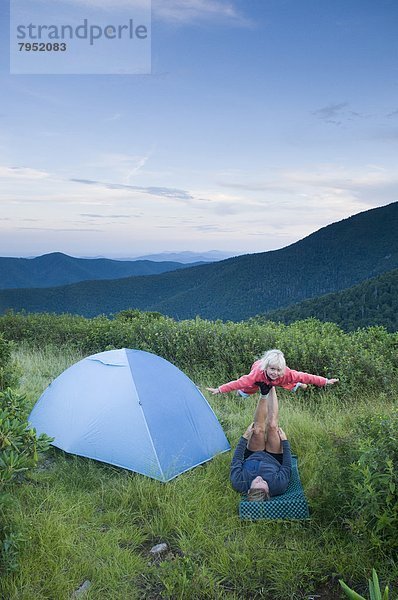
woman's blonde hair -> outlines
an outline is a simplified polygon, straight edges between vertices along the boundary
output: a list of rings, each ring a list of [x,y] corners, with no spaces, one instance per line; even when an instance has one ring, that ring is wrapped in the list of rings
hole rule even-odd
[[[271,349],[264,353],[260,360],[261,361],[260,365],[263,371],[265,371],[269,365],[276,366],[280,369],[283,374],[286,368],[286,363],[285,358],[282,351],[275,349]]]

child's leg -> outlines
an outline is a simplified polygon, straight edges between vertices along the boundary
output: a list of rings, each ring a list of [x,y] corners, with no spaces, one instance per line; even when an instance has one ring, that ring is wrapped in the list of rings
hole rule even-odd
[[[253,431],[247,445],[247,448],[252,451],[263,451],[265,448],[265,441],[266,423],[268,411],[268,397],[264,396],[261,396],[258,402],[254,417]]]
[[[268,396],[268,406],[266,428],[266,450],[269,452],[278,454],[283,452],[282,446],[278,431],[278,416],[279,412],[277,395],[274,387],[273,386]]]

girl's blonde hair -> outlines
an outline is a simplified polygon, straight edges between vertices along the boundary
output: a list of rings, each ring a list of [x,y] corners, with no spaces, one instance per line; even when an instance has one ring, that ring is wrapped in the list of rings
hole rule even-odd
[[[264,353],[260,360],[261,361],[260,365],[262,370],[265,371],[269,365],[278,367],[283,374],[287,366],[286,365],[285,356],[284,358],[283,352],[277,349],[271,349]]]

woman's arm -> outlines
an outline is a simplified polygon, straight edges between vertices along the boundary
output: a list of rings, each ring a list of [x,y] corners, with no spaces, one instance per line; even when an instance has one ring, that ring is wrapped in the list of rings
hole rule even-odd
[[[281,466],[278,472],[273,479],[271,485],[272,495],[279,495],[284,493],[288,487],[291,475],[291,462],[292,464],[290,444],[285,435],[282,429],[279,428],[278,432],[280,436],[283,448],[283,461]]]
[[[231,484],[235,491],[243,493],[243,492],[247,492],[250,486],[244,473],[243,472],[244,454],[247,444],[247,438],[242,436],[239,441],[234,453],[231,464],[230,471],[230,478]]]

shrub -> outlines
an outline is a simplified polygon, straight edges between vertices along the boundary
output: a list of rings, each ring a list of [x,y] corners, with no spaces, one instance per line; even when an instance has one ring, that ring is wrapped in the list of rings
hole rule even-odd
[[[364,537],[370,536],[374,547],[387,551],[398,549],[397,531],[398,527],[398,410],[388,415],[375,415],[370,418],[359,420],[354,434],[353,443],[357,459],[351,464],[350,485],[346,496],[347,524],[356,535]]]
[[[16,383],[17,376],[16,375],[15,365],[13,365],[11,354],[11,346],[9,342],[4,337],[0,332],[0,391]]]
[[[310,319],[287,325],[252,320],[240,323],[204,320],[198,317],[192,320],[176,321],[159,313],[145,312],[132,309],[117,314],[113,320],[101,315],[92,319],[69,315],[8,313],[0,317],[0,330],[7,340],[24,341],[39,347],[50,343],[59,346],[67,344],[86,354],[90,354],[113,348],[129,347],[153,352],[174,363],[191,377],[209,384],[218,385],[248,372],[253,361],[269,348],[277,347],[283,351],[291,368],[340,379],[340,384],[328,390],[326,394],[349,399],[374,392],[389,394],[398,392],[398,334],[390,334],[381,327],[373,327],[346,334],[335,324]],[[309,389],[306,395],[321,398],[325,395],[316,389]]]
[[[42,433],[38,438],[35,430],[30,428],[27,421],[28,407],[25,397],[14,392],[9,388],[0,394],[0,571],[6,571],[15,569],[17,565],[17,559],[18,547],[21,540],[20,536],[14,531],[10,522],[10,514],[12,506],[12,500],[7,491],[21,474],[36,466],[38,458],[38,453],[47,450],[52,439]]]

